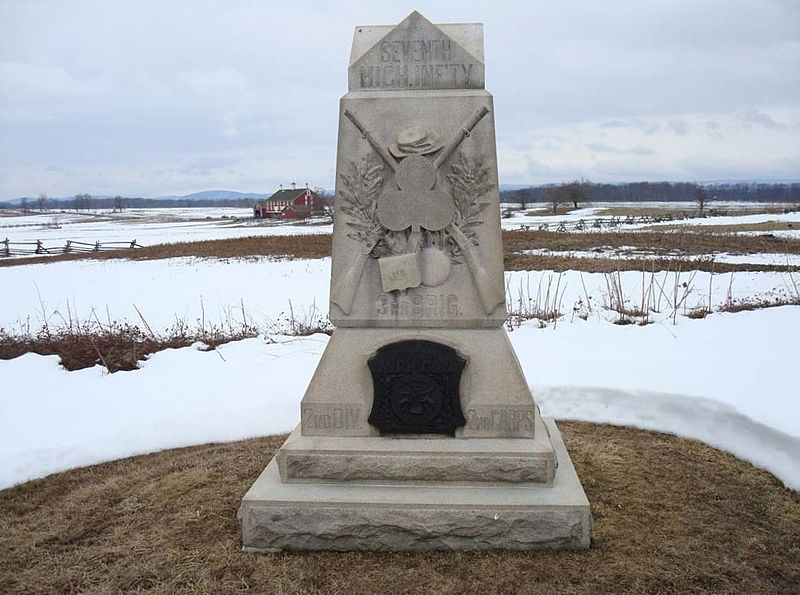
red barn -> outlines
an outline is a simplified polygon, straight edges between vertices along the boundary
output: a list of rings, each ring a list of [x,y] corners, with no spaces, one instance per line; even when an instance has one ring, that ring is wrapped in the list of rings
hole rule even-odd
[[[292,189],[281,189],[265,200],[257,202],[253,205],[254,217],[259,218],[302,219],[314,215],[325,213],[326,203],[324,199],[308,188],[296,189],[292,183]]]

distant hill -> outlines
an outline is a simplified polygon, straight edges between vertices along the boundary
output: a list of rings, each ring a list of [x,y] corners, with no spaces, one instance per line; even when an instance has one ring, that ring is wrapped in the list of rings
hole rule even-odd
[[[144,198],[143,200],[154,201],[172,201],[195,202],[261,200],[273,194],[249,193],[226,190],[206,190],[184,195],[170,195]],[[0,201],[0,206],[18,206],[23,202],[23,197],[17,197],[4,201]],[[67,203],[73,200],[73,196],[67,197],[48,197],[48,203],[56,204],[61,203]],[[91,195],[91,199],[95,201],[113,200],[113,195]],[[34,197],[27,197],[30,208],[34,208],[38,199]],[[125,196],[125,200],[142,200],[142,197],[133,197]]]
[[[167,199],[172,198],[192,201],[199,200],[238,200],[251,199],[256,200],[269,197],[272,194],[246,193],[236,191],[222,190],[208,190],[189,194],[184,196],[168,197],[156,197],[160,199]]]

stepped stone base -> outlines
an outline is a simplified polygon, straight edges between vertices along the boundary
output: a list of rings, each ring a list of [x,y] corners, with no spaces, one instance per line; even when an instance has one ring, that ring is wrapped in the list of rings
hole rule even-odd
[[[539,483],[550,485],[555,474],[556,460],[549,436],[541,417],[537,412],[535,438],[507,438],[455,439],[441,436],[399,437],[378,438],[372,437],[330,437],[302,436],[298,425],[275,456],[282,481],[289,483],[338,483],[345,482],[368,483],[433,483],[462,484],[485,483]]]
[[[244,497],[238,515],[241,524],[244,551],[263,552],[286,550],[371,550],[380,551],[471,550],[557,548],[580,549],[589,547],[592,521],[588,502],[555,423],[544,419],[558,463],[551,483],[519,483],[458,485],[442,483],[421,485],[406,482],[375,484],[350,482],[328,483],[283,483],[277,458],[272,460]]]

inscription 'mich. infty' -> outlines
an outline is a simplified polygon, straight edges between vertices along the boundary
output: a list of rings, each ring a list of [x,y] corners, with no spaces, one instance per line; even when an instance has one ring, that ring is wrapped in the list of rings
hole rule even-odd
[[[379,63],[362,64],[359,69],[359,84],[361,89],[420,88],[436,89],[467,88],[472,85],[474,75],[480,67],[474,63],[465,63],[453,59],[452,40],[442,38],[429,40],[417,39],[406,39],[391,41],[382,41],[379,45]]]
[[[410,65],[380,65],[372,66],[362,65],[359,74],[360,88],[365,89],[383,89],[403,87],[411,89],[418,88],[425,88],[444,89],[467,88],[471,86],[474,64],[449,64]]]

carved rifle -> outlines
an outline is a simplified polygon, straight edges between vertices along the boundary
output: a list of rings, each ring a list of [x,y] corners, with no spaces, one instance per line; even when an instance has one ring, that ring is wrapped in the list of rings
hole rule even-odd
[[[488,314],[506,299],[504,295],[495,289],[496,282],[478,262],[469,239],[452,222],[447,228],[451,236],[460,247],[477,288],[485,311]],[[351,267],[344,275],[333,281],[331,289],[331,301],[339,305],[345,315],[349,315],[364,268],[371,252],[379,240],[376,236],[365,243],[357,254]],[[477,109],[434,160],[433,165],[437,171],[452,154],[465,138],[469,137],[472,130],[489,111],[485,105]],[[377,142],[369,131],[350,110],[345,109],[344,114],[354,125],[386,164],[395,172],[398,164],[394,157],[381,145]]]

